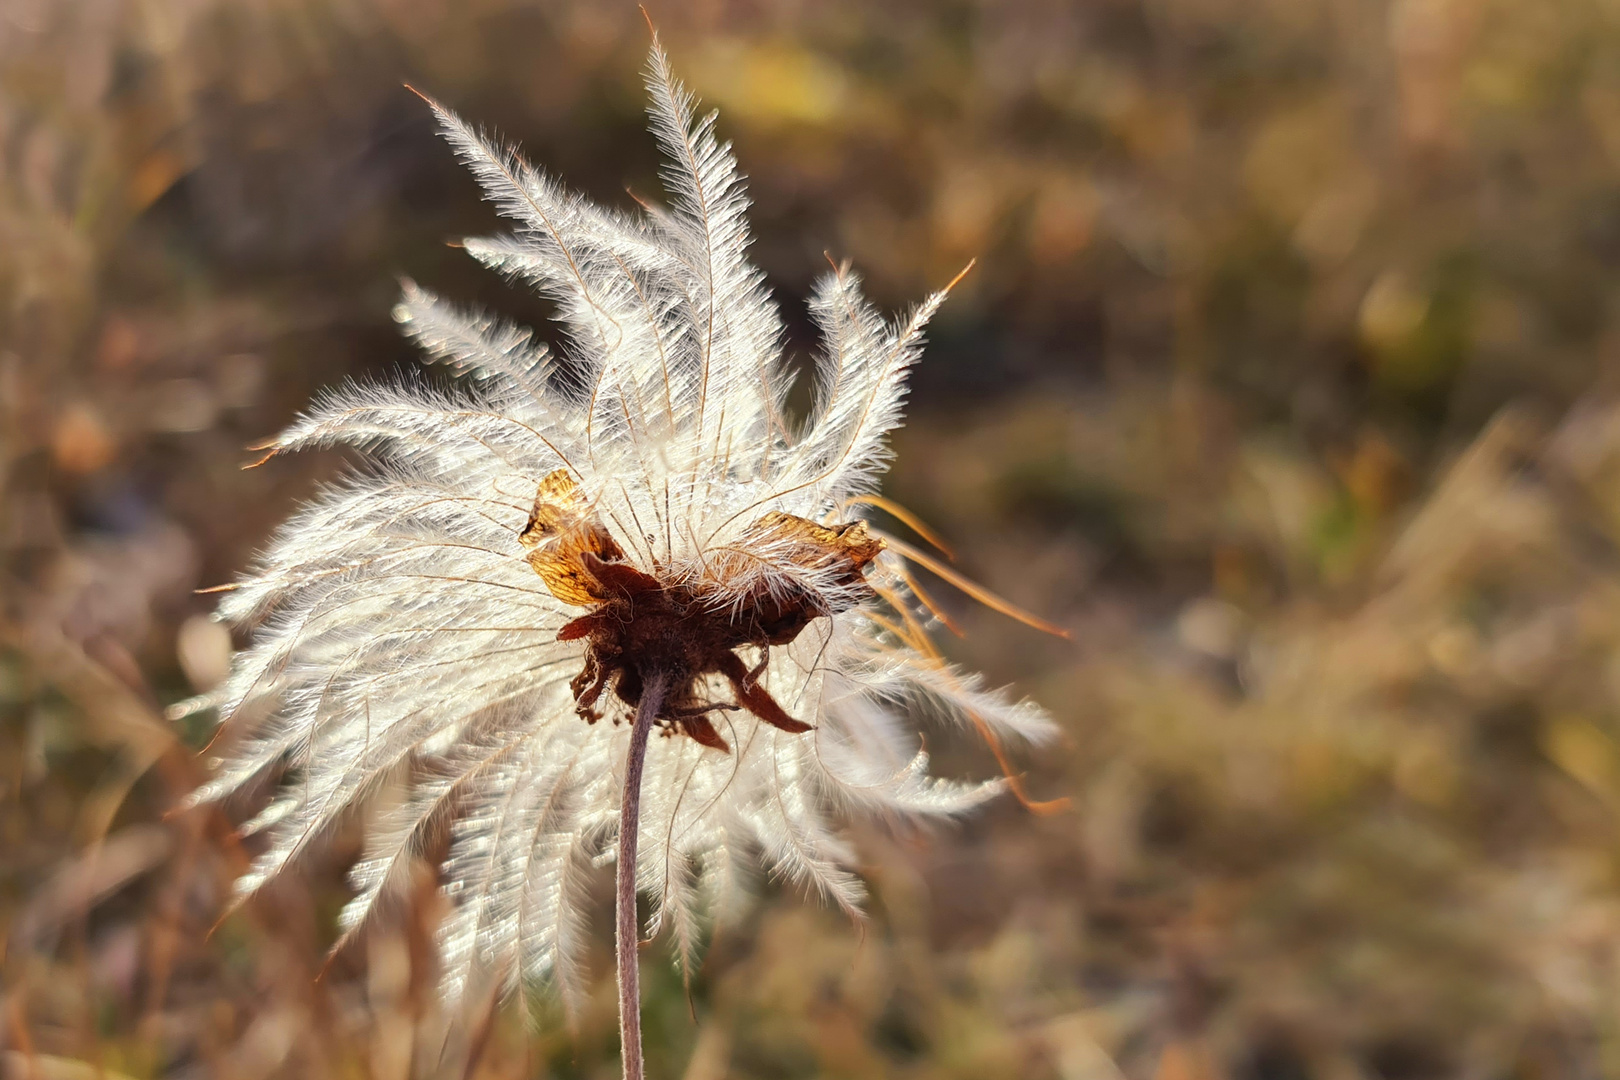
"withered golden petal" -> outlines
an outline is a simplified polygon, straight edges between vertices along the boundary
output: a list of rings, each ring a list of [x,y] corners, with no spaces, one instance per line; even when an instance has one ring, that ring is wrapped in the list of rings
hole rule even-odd
[[[567,469],[556,469],[540,481],[530,518],[519,539],[526,547],[533,547],[558,534],[571,522],[582,516],[582,503],[577,484]]]
[[[761,541],[787,541],[795,544],[797,548],[791,556],[794,561],[806,566],[824,565],[835,559],[846,559],[858,570],[863,568],[883,550],[883,541],[870,535],[861,521],[830,527],[797,516],[774,511],[761,517],[750,530]]]
[[[518,540],[530,550],[527,560],[556,598],[566,603],[585,606],[599,602],[604,595],[601,583],[581,559],[587,552],[606,562],[615,562],[623,558],[622,550],[607,529],[588,515],[577,485],[566,469],[557,469],[541,480],[528,524]]]
[[[564,551],[548,548],[530,553],[528,560],[553,596],[565,603],[583,606],[593,605],[600,600],[600,583],[583,567],[578,549]]]

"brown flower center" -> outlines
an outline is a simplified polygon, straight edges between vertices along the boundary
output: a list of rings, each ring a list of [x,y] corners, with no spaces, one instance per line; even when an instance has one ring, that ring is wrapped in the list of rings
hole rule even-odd
[[[771,646],[790,644],[814,619],[844,611],[871,594],[863,572],[884,546],[858,521],[828,527],[785,513],[766,514],[738,542],[719,553],[712,569],[722,576],[735,569],[748,583],[742,595],[720,595],[711,576],[697,581],[665,580],[629,565],[615,539],[588,511],[572,478],[560,469],[542,480],[531,517],[519,540],[530,549],[528,560],[557,599],[591,609],[563,626],[557,639],[585,641],[585,665],[571,684],[578,713],[592,723],[601,718],[595,704],[607,689],[632,707],[639,703],[645,681],[655,673],[665,675],[672,689],[656,720],[667,734],[685,733],[703,745],[724,751],[730,749],[709,718],[716,711],[742,710],[786,732],[801,733],[811,726],[790,716],[760,683]],[[708,701],[700,691],[710,674],[723,676],[734,694],[733,702]],[[736,651],[746,645],[759,650],[759,660],[751,669]]]

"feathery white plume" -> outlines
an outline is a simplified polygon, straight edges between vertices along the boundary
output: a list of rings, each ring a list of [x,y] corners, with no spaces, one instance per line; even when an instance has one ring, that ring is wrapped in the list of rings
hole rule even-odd
[[[886,462],[885,434],[899,423],[907,373],[943,291],[892,325],[872,311],[846,267],[818,284],[811,309],[825,336],[813,413],[799,431],[785,425],[781,322],[747,251],[746,197],[730,151],[675,78],[655,40],[648,72],[653,131],[666,154],[670,209],[633,216],[597,208],[435,104],[446,137],[514,230],[465,247],[487,266],[531,283],[556,303],[569,354],[561,365],[527,331],[451,305],[408,282],[395,316],[428,356],[464,378],[449,393],[375,385],[327,393],[267,448],[273,453],[342,443],[372,452],[376,465],[324,492],[279,531],[252,575],[223,596],[219,617],[258,630],[217,699],[223,719],[243,731],[191,803],[221,799],[262,774],[286,772],[275,801],[243,829],[269,834],[238,892],[249,895],[388,779],[408,779],[409,797],[372,818],[341,925],[351,933],[406,879],[405,869],[434,825],[449,824],[450,847],[441,875],[452,908],[441,930],[444,992],[452,1001],[481,980],[551,979],[568,995],[576,985],[590,878],[613,854],[632,710],[654,668],[672,677],[656,720],[667,736],[647,752],[635,882],[689,958],[703,909],[732,887],[734,866],[755,862],[854,911],[863,896],[834,819],[851,812],[917,817],[961,814],[1005,786],[934,779],[903,712],[919,702],[944,719],[1031,741],[1051,734],[1044,715],[942,665],[916,630],[926,619],[897,550],[848,517],[852,497],[871,491]]]

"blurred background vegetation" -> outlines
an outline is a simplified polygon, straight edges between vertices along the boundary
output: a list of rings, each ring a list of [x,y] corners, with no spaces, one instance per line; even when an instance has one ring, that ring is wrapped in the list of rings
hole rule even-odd
[[[752,182],[757,257],[784,303],[796,351],[812,346],[802,301],[827,252],[855,260],[881,304],[896,309],[979,260],[938,321],[888,491],[955,541],[965,570],[1076,633],[1056,642],[937,589],[967,633],[947,649],[1049,704],[1068,733],[1025,777],[1033,798],[1071,800],[1055,814],[1004,804],[959,830],[923,836],[860,828],[875,917],[865,929],[778,890],[715,940],[688,1002],[660,944],[647,950],[649,1066],[655,1077],[1315,1080],[1620,1076],[1620,6],[1615,0],[708,0],[651,5],[680,71],[722,116]],[[335,454],[238,468],[319,386],[414,367],[388,316],[400,275],[539,323],[545,308],[484,274],[444,242],[495,225],[404,81],[503,131],[585,193],[620,206],[658,189],[638,78],[647,32],[634,5],[612,0],[0,0],[0,1077],[398,1077],[431,1072],[433,873],[396,918],[322,968],[360,828],[221,923],[230,880],[245,862],[226,813],[163,816],[196,779],[206,725],[174,729],[161,709],[219,680],[232,644],[193,589],[228,581],[290,507],[342,464]],[[605,894],[595,999],[570,1029],[542,994],[499,1011],[441,1071],[489,1078],[617,1076]],[[995,768],[966,745],[940,748],[951,769]]]

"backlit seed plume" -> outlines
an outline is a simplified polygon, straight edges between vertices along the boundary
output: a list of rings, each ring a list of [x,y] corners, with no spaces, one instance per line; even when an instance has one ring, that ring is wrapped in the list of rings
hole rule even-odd
[[[434,830],[449,828],[442,878],[450,907],[439,937],[448,999],[489,980],[552,979],[566,994],[576,983],[592,875],[613,856],[630,715],[653,668],[668,687],[646,763],[635,881],[684,960],[692,952],[703,912],[735,893],[752,868],[802,884],[854,912],[862,891],[835,823],[849,813],[945,817],[979,805],[1007,783],[932,779],[910,715],[966,726],[999,741],[1047,737],[1044,716],[940,662],[922,634],[930,614],[913,593],[905,560],[927,556],[871,530],[859,516],[887,462],[886,434],[899,423],[908,373],[943,291],[892,323],[869,307],[847,267],[820,280],[810,306],[826,342],[816,359],[814,409],[801,425],[782,415],[789,384],[777,311],[747,253],[746,197],[728,145],[716,140],[713,113],[699,120],[655,40],[647,72],[652,130],[665,154],[669,208],[629,214],[596,207],[435,104],[444,135],[513,231],[465,243],[471,256],[553,300],[567,341],[560,359],[525,331],[407,284],[395,317],[428,357],[461,377],[446,391],[378,385],[330,391],[266,448],[272,453],[342,444],[370,451],[374,464],[325,491],[278,532],[252,575],[224,594],[219,617],[257,632],[214,701],[235,738],[192,804],[221,799],[262,775],[282,774],[275,799],[243,828],[268,839],[238,888],[245,897],[283,869],[346,812],[385,787],[409,793],[372,813],[342,927],[351,934],[398,888]]]

